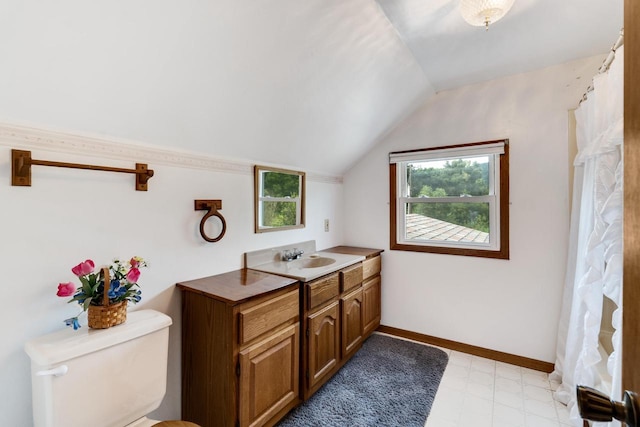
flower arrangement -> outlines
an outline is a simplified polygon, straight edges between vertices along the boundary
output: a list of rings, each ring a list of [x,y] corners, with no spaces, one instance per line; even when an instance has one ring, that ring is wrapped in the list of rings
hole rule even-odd
[[[68,302],[76,302],[83,307],[83,313],[91,306],[103,306],[104,278],[101,270],[95,272],[95,263],[88,258],[71,269],[81,282],[81,286],[76,289],[75,285],[70,282],[58,284],[57,297],[73,297]],[[134,256],[127,262],[123,263],[119,259],[115,259],[109,267],[110,282],[108,292],[109,305],[125,301],[129,301],[135,304],[141,300],[141,291],[137,282],[140,276],[140,268],[148,266],[146,262],[140,257]],[[77,330],[80,326],[78,319],[82,312],[76,316],[64,320],[65,324]]]

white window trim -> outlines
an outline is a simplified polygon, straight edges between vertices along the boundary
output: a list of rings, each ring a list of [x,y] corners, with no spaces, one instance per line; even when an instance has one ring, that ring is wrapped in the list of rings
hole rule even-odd
[[[391,164],[403,162],[413,162],[429,160],[449,160],[464,157],[477,157],[492,154],[503,154],[505,142],[501,141],[482,145],[464,146],[448,148],[435,149],[415,150],[411,151],[390,153],[389,158]]]
[[[500,167],[499,154],[489,155],[490,160],[489,165],[489,195],[483,196],[428,198],[407,197],[408,185],[406,181],[406,168],[407,164],[426,159],[421,157],[414,160],[397,162],[396,174],[396,181],[400,186],[396,190],[399,195],[396,203],[398,223],[396,241],[401,244],[411,245],[458,248],[467,249],[481,249],[495,251],[500,251],[500,186],[495,184],[500,182]],[[489,203],[489,243],[467,242],[450,242],[441,240],[419,239],[406,239],[406,217],[404,213],[408,203]],[[453,159],[463,159],[467,157],[478,157],[487,154],[474,154],[469,156],[437,157],[431,157],[438,160]]]

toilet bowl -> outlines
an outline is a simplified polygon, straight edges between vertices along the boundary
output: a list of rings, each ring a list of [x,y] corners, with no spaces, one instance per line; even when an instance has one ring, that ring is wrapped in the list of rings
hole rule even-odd
[[[114,426],[133,427],[150,427],[163,422],[147,418],[147,414],[158,408],[166,392],[168,341],[169,326],[173,323],[171,318],[162,313],[152,310],[141,310],[128,313],[126,323],[106,329],[96,329],[82,328],[78,330],[66,329],[34,339],[26,343],[25,350],[31,359],[31,369],[34,427],[110,427]]]

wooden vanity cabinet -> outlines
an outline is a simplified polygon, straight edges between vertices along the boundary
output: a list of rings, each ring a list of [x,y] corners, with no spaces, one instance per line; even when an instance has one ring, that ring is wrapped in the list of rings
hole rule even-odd
[[[340,309],[338,301],[335,301],[312,313],[307,316],[307,332],[306,336],[307,358],[307,373],[306,377],[307,387],[315,389],[321,385],[339,365],[340,359]]]
[[[362,286],[363,298],[363,334],[365,339],[369,336],[377,329],[380,324],[381,316],[381,256],[377,255],[363,261],[363,282]]]
[[[342,331],[341,338],[342,340],[341,355],[343,359],[351,357],[361,346],[363,339],[363,289],[361,287],[340,298],[341,310]]]
[[[340,341],[341,330],[339,297],[340,293],[339,273],[337,272],[303,284],[303,298],[304,302],[303,319],[303,327],[305,334],[303,349],[304,395],[305,400],[312,394],[310,390],[316,391],[338,368],[340,361]]]
[[[273,425],[292,408],[301,402],[300,383],[300,295],[298,282],[291,279],[248,270],[238,271],[177,284],[183,290],[182,329],[182,419],[196,423],[203,427],[236,427]]]
[[[381,319],[381,256],[382,250],[376,249],[347,246],[337,246],[324,251],[329,252],[364,256],[365,260],[361,262],[362,270],[362,305],[363,327],[363,342],[379,327]]]
[[[340,246],[325,251],[365,256],[364,261],[303,284],[293,279],[246,269],[176,284],[182,291],[182,419],[196,423],[203,427],[246,427],[273,426],[291,409],[311,396],[355,354],[365,340],[380,324],[381,310],[381,250]]]
[[[359,263],[331,274],[303,284],[303,298],[304,302],[303,319],[303,328],[305,332],[305,338],[303,342],[303,394],[305,401],[337,372],[352,355],[359,349],[362,343],[364,327],[362,281],[362,264]]]

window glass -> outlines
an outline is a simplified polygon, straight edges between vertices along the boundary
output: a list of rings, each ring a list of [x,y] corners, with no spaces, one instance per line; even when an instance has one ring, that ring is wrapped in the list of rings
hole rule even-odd
[[[262,171],[262,179],[263,183],[262,188],[262,197],[285,197],[294,198],[299,196],[300,192],[300,178],[298,174],[293,174],[270,171]]]
[[[296,202],[272,202],[263,200],[261,210],[262,214],[261,219],[261,227],[272,227],[295,226],[297,223],[296,206]]]
[[[434,160],[422,162],[407,162],[407,181],[409,185],[409,197],[417,197],[480,196],[489,194],[489,156],[466,158],[443,160]]]
[[[490,244],[489,234],[490,230],[489,211],[489,203],[409,203],[405,215],[406,240],[424,240],[470,242]]]

